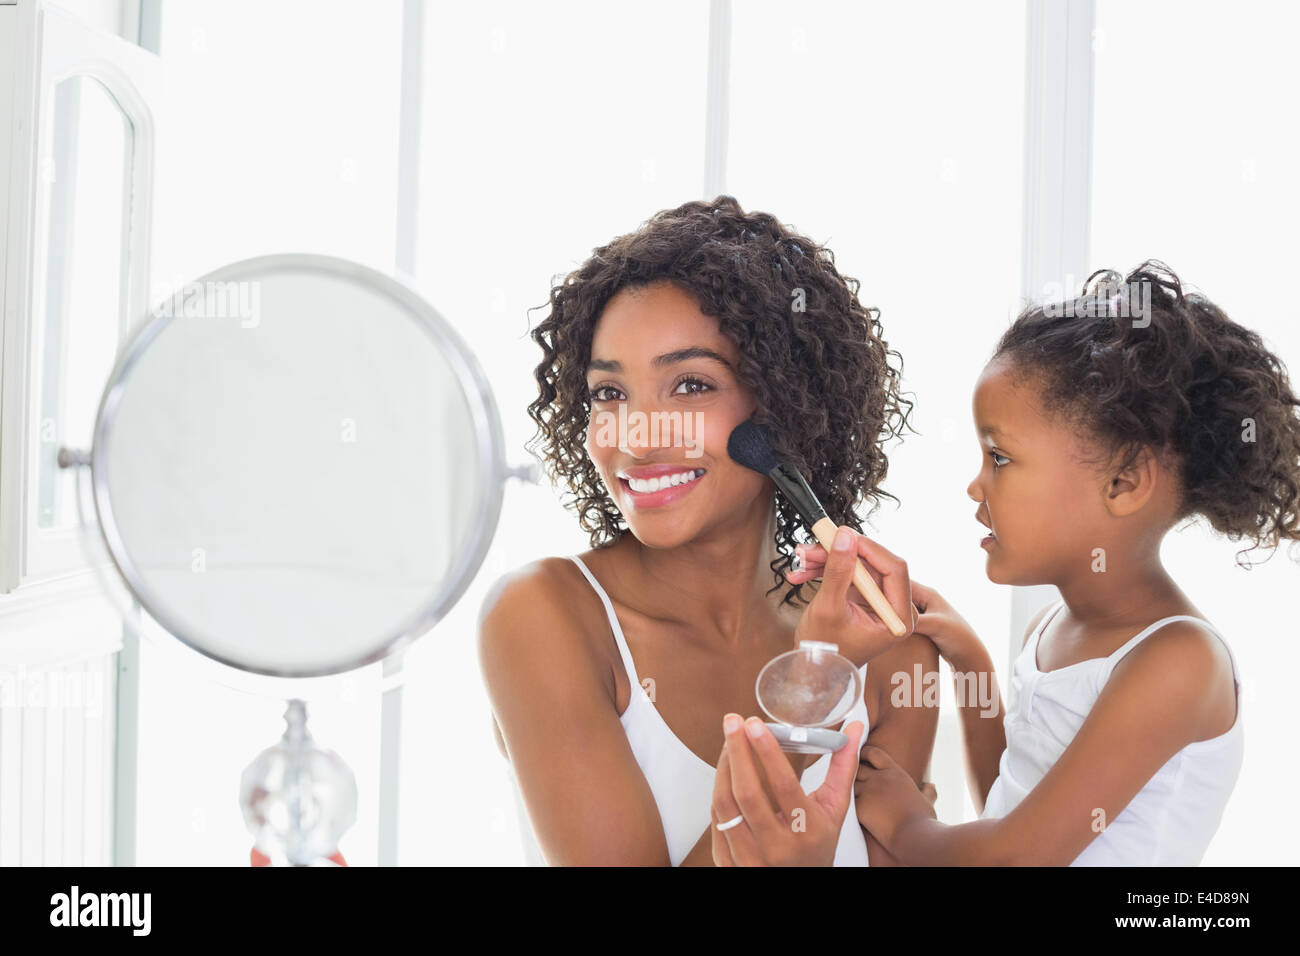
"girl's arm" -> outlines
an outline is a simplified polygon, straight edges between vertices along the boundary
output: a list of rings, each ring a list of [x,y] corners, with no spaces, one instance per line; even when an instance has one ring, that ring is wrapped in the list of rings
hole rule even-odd
[[[1163,627],[1120,660],[1073,741],[1032,791],[1005,817],[949,826],[937,822],[916,805],[903,786],[904,771],[889,766],[893,761],[871,754],[885,769],[860,774],[858,814],[893,856],[908,865],[1068,865],[1117,817],[1162,766],[1187,745],[1215,734],[1212,702],[1231,665],[1218,639],[1196,624],[1181,622]]]
[[[992,659],[985,646],[967,623],[936,590],[912,581],[913,599],[922,612],[916,631],[930,637],[950,666],[961,725],[968,785],[977,812],[982,813],[990,790],[999,774],[1000,759],[1006,748],[1004,708]],[[1033,633],[1048,608],[1043,608],[1028,625],[1024,641]]]
[[[983,813],[988,794],[998,776],[1001,757],[1006,748],[1004,709],[993,662],[984,646],[976,639],[973,646],[960,657],[949,659],[958,706],[963,740],[967,780],[976,812]]]
[[[869,713],[869,731],[866,744],[887,750],[920,789],[929,765],[938,728],[939,707],[926,705],[924,689],[937,681],[939,653],[933,643],[923,635],[913,634],[868,664],[865,694],[874,704]],[[870,866],[898,865],[898,861],[868,832],[864,831]],[[921,686],[914,686],[919,678]]]
[[[967,779],[976,812],[982,814],[990,791],[1000,772],[1000,760],[1006,748],[1005,725],[1006,713],[997,680],[995,667],[986,647],[973,632],[968,630],[969,637],[958,642],[948,660],[953,675],[954,691],[958,702],[966,765]],[[1029,623],[1022,641],[1022,649],[1050,609],[1050,605],[1036,613]]]
[[[529,566],[499,583],[485,601],[479,623],[478,646],[481,666],[494,714],[540,848],[549,865],[670,865],[670,858],[657,806],[611,700],[608,668],[603,668],[565,594],[572,594],[572,583],[554,563],[564,559],[548,559]]]

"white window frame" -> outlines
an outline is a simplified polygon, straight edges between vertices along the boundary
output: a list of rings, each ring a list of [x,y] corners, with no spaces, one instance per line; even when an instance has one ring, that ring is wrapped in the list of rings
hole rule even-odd
[[[48,233],[47,184],[41,174],[51,144],[54,90],[59,82],[74,75],[86,75],[103,84],[125,114],[132,128],[132,161],[124,243],[124,292],[118,330],[118,340],[148,308],[153,160],[156,140],[153,104],[158,102],[161,68],[156,56],[119,37],[87,26],[53,4],[17,4],[18,25],[9,128],[15,133],[8,156],[3,325],[2,381],[0,391],[0,593],[26,593],[58,579],[77,578],[75,590],[90,593],[96,584],[84,557],[78,529],[41,529],[37,519],[37,485],[39,462],[33,443],[38,436],[43,367],[44,279]]]

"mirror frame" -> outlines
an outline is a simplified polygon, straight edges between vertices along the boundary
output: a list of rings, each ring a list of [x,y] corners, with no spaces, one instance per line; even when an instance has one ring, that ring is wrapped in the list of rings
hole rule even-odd
[[[92,494],[99,531],[120,577],[143,610],[177,640],[206,657],[245,672],[280,678],[311,678],[343,673],[372,664],[402,649],[431,629],[465,593],[478,571],[493,540],[501,512],[503,488],[507,477],[502,426],[494,396],[477,358],[442,315],[402,280],[349,260],[317,254],[291,253],[267,255],[234,262],[196,279],[195,283],[249,281],[272,274],[301,273],[314,274],[356,283],[397,303],[418,321],[455,373],[471,414],[484,481],[463,559],[428,604],[385,636],[373,651],[337,666],[318,668],[276,669],[252,667],[203,648],[161,607],[126,551],[113,510],[102,461],[118,408],[132,369],[153,341],[178,317],[162,313],[160,305],[139,325],[120,352],[103,392],[96,418],[90,461]]]

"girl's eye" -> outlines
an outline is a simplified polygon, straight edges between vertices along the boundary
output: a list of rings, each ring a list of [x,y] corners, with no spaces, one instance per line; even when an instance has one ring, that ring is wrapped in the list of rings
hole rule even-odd
[[[610,385],[602,385],[588,391],[592,400],[600,402],[615,400],[617,392],[617,389]]]
[[[683,386],[689,386],[684,394],[696,394],[713,389],[710,384],[700,379],[688,376],[682,378],[678,383],[675,392],[680,392]]]
[[[1010,461],[1010,459],[994,451],[990,451],[989,453],[993,461],[995,469],[1001,467]]]

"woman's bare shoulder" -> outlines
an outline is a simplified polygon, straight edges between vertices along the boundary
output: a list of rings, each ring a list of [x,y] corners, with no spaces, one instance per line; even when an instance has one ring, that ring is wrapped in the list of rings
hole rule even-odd
[[[493,727],[501,753],[508,752],[501,732],[514,737],[511,746],[524,739],[540,713],[553,712],[557,706],[575,713],[586,707],[614,707],[615,690],[611,660],[599,639],[604,610],[596,594],[573,562],[557,556],[536,560],[500,576],[487,591],[478,615],[477,644],[480,667],[494,714]]]
[[[591,590],[574,563],[564,557],[545,557],[533,561],[507,572],[496,579],[485,594],[479,613],[480,633],[486,623],[493,626],[514,624],[534,626],[544,622],[580,626],[585,616],[579,598],[582,587]]]
[[[607,663],[601,653],[604,615],[603,604],[574,562],[564,557],[545,557],[528,563],[499,577],[488,590],[481,606],[478,621],[479,655],[507,654],[513,660],[530,659],[541,645],[550,659],[571,666],[579,659],[588,661],[601,671]]]

